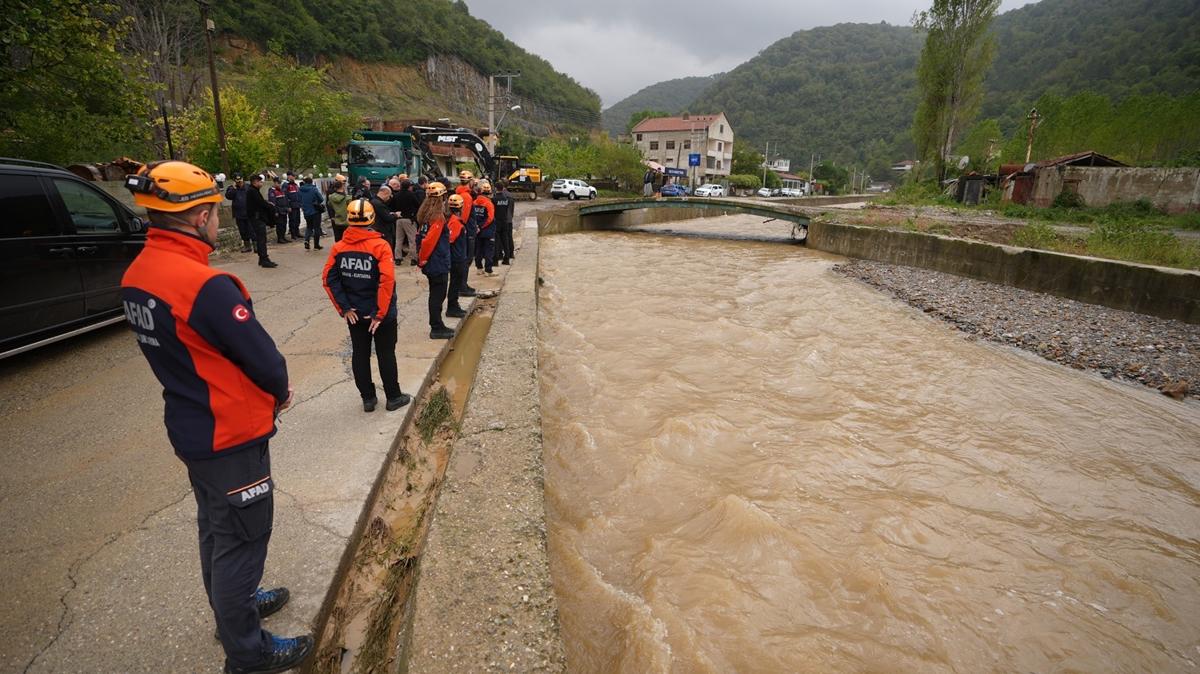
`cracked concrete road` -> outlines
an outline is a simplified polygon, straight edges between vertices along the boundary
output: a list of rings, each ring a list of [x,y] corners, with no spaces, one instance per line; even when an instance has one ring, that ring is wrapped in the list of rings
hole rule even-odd
[[[161,389],[123,324],[0,362],[0,436],[4,467],[0,477],[0,586],[6,590],[0,613],[0,671],[217,672],[224,662],[199,577],[194,502],[183,466],[172,454],[162,423]],[[270,445],[279,495],[264,584],[290,586],[292,602],[266,621],[268,629],[287,635],[310,630],[365,501],[395,437],[410,410],[364,414],[350,375],[348,335],[318,281],[327,251],[307,251],[298,243],[272,248],[278,270],[257,268],[252,255],[232,254],[220,264],[240,277],[252,292],[255,311],[286,356],[298,403],[282,415],[279,432]],[[428,286],[415,266],[398,269],[398,299],[401,320],[397,353],[402,389],[413,394],[422,386],[447,342],[429,340],[425,304]],[[501,279],[471,278],[482,289],[498,287]]]

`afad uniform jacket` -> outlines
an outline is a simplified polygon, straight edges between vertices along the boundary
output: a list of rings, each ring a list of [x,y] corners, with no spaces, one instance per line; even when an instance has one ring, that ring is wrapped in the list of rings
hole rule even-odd
[[[472,209],[471,217],[475,222],[477,229],[477,237],[484,239],[490,239],[494,237],[495,232],[495,228],[492,226],[495,220],[495,206],[490,198],[481,194],[475,200]]]
[[[451,214],[446,227],[449,233],[451,264],[458,265],[468,261],[468,237],[466,234],[466,227],[458,215]]]
[[[391,247],[379,232],[360,226],[352,226],[347,229],[340,240],[332,248],[323,273],[323,284],[339,315],[344,315],[346,311],[353,309],[362,318],[395,319],[397,312],[395,289],[394,261]]]
[[[418,264],[427,276],[435,276],[449,273],[451,265],[451,249],[450,230],[444,217],[439,216],[420,229],[417,235],[419,253],[418,258]]]
[[[126,317],[148,362],[163,387],[165,426],[176,454],[187,460],[209,459],[261,443],[275,434],[275,410],[288,397],[288,376],[285,359],[255,317],[248,292],[236,277],[208,266],[211,246],[196,236],[152,226],[143,249],[124,274],[121,291]]]
[[[474,198],[469,187],[465,185],[460,185],[454,192],[463,198],[463,204],[461,212],[459,216],[461,222],[465,224],[469,223],[473,205]],[[470,236],[474,236],[474,230],[470,230]]]

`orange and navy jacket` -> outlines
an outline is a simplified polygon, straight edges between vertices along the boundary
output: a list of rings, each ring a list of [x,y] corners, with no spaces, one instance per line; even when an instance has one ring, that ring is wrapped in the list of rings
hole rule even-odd
[[[458,215],[451,214],[447,224],[447,228],[449,235],[451,262],[452,265],[460,264],[468,260],[468,238],[465,234],[465,225]]]
[[[343,315],[352,308],[360,317],[384,319],[397,317],[395,289],[394,261],[391,247],[379,232],[360,226],[354,226],[347,229],[340,240],[333,245],[323,273],[323,284],[339,315]]]
[[[479,238],[488,239],[493,238],[495,230],[492,226],[495,219],[495,208],[491,198],[481,194],[475,200],[473,205],[471,217],[474,219]]]
[[[285,359],[254,315],[249,294],[237,277],[210,267],[207,260],[212,247],[199,238],[182,232],[154,227],[148,231],[145,247],[126,271],[121,284],[125,314],[142,351],[163,388],[165,406],[164,419],[170,441],[177,455],[187,460],[206,459],[260,444],[275,434],[275,408],[288,398],[288,376]]]
[[[467,223],[470,217],[474,199],[472,195],[470,187],[466,185],[461,185],[454,191],[463,198],[463,204],[460,216],[462,223]]]
[[[419,251],[418,264],[427,276],[435,276],[449,273],[451,264],[451,252],[450,233],[444,216],[438,216],[425,225],[418,231],[417,236]]]

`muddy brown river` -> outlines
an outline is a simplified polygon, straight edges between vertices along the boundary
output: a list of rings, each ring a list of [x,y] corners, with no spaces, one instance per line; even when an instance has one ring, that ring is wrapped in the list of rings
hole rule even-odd
[[[870,288],[828,272],[835,258],[785,244],[681,238],[651,234],[581,233],[541,239],[540,360],[551,562],[571,672],[784,672],[1199,671],[1200,667],[1200,406],[1072,370],[993,344],[977,342]]]

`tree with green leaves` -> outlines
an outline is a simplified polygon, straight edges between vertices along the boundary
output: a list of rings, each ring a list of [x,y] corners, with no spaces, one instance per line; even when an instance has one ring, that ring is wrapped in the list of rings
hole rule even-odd
[[[999,122],[994,119],[985,119],[974,125],[963,137],[957,148],[957,154],[968,157],[968,170],[983,173],[996,170],[1001,155],[1004,138]]]
[[[349,94],[331,90],[326,83],[324,70],[300,65],[290,58],[273,56],[264,59],[250,92],[250,101],[265,110],[267,122],[282,145],[281,158],[288,167],[303,167],[317,164],[322,165],[337,155],[337,148],[346,144],[352,131],[360,126],[361,120],[349,110]]]
[[[257,172],[277,161],[281,146],[263,110],[254,105],[237,89],[223,87],[220,94],[230,170],[246,174]],[[180,120],[180,137],[189,161],[214,173],[221,165],[221,156],[217,136],[210,89],[203,100],[185,113]]]
[[[89,0],[17,0],[6,5],[0,27],[0,154],[63,164],[79,161],[109,160],[121,153],[135,153],[146,148],[149,136],[149,103],[145,81],[132,74],[141,71],[141,64],[119,53],[118,46],[129,27],[114,3]]]
[[[954,146],[956,137],[972,120],[978,111],[983,92],[983,79],[990,66],[994,52],[994,39],[988,34],[988,28],[1000,4],[1000,0],[934,0],[931,9],[915,14],[913,24],[927,33],[917,70],[918,107],[914,117],[913,132],[919,156],[934,163],[939,181],[945,178],[946,160]]]

